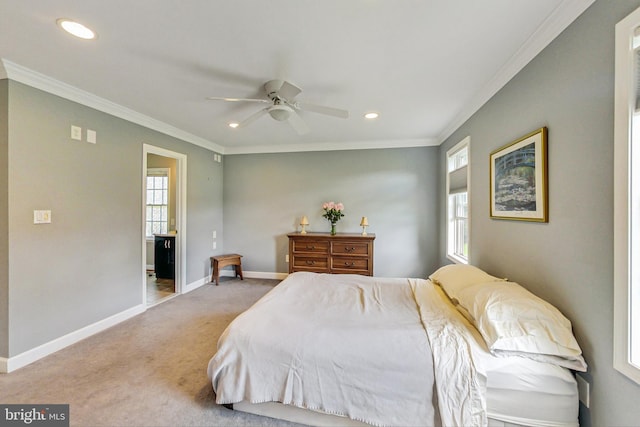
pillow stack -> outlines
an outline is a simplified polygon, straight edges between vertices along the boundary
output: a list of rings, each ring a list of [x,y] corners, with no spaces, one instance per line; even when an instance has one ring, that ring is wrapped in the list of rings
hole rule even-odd
[[[580,348],[572,332],[571,323],[557,308],[533,294],[518,284],[492,276],[474,266],[464,265],[446,265],[435,272],[428,278],[434,283],[441,286],[456,307],[478,330],[484,339],[491,353],[497,356],[520,356],[585,372],[587,367]]]

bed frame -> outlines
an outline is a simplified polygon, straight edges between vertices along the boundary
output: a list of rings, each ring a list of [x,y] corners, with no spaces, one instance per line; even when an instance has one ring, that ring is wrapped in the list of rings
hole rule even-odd
[[[371,425],[359,421],[353,420],[347,417],[305,409],[276,402],[252,403],[244,401],[229,405],[230,409],[262,416],[274,418],[312,426],[329,427],[362,427]],[[525,426],[488,418],[488,427],[525,427]]]

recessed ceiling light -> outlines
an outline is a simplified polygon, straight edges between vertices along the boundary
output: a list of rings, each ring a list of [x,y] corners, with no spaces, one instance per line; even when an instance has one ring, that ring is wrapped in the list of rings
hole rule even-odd
[[[240,123],[232,122],[228,124],[229,126],[230,127],[235,129],[236,128],[240,125],[238,124]]]
[[[379,117],[379,113],[375,112],[369,112],[364,115],[364,117],[367,119],[375,119]]]
[[[69,19],[61,18],[56,21],[57,25],[67,32],[79,38],[85,39],[87,40],[94,39],[98,36],[94,31],[85,26],[84,25]]]

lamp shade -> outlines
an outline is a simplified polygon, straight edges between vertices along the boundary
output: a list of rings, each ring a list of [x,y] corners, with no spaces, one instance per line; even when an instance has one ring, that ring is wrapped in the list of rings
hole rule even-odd
[[[368,223],[368,219],[365,215],[364,217],[362,217],[361,221],[360,226],[366,226],[370,225]]]
[[[300,225],[309,225],[309,222],[307,216],[304,216],[301,218]]]

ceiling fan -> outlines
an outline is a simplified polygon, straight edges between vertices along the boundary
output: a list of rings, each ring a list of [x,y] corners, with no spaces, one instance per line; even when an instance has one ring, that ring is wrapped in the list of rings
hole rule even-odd
[[[309,127],[299,115],[297,111],[301,110],[323,114],[340,118],[348,118],[350,112],[341,109],[319,105],[299,102],[294,99],[302,90],[291,83],[283,80],[270,80],[264,84],[265,93],[268,99],[234,98],[222,97],[208,97],[207,100],[220,100],[230,102],[255,102],[272,104],[255,113],[239,123],[238,127],[245,127],[262,116],[268,113],[272,118],[278,121],[287,121],[298,134],[302,135],[309,132]]]

